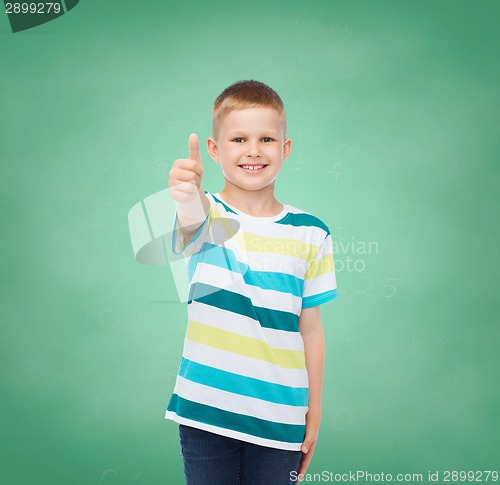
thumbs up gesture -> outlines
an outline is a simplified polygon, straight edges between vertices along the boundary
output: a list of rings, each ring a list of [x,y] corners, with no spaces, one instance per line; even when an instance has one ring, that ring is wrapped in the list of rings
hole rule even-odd
[[[185,203],[193,201],[197,197],[204,193],[201,187],[201,183],[203,175],[203,169],[199,146],[199,140],[197,135],[193,133],[189,137],[188,143],[189,147],[189,157],[186,159],[176,159],[169,173],[169,177],[168,181],[170,190],[170,194],[174,201],[180,203]]]

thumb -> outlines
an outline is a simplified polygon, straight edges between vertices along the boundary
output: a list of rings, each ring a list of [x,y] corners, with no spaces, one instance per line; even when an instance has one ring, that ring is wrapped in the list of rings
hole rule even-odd
[[[189,159],[195,160],[201,163],[201,158],[199,150],[199,141],[198,136],[194,133],[192,133],[189,137]]]
[[[301,447],[301,451],[304,453],[308,453],[310,447],[312,443],[308,440],[307,440],[305,441],[304,441]]]
[[[303,442],[301,446],[301,451],[304,453],[308,453],[311,447],[314,443],[314,439],[306,433],[306,435]]]

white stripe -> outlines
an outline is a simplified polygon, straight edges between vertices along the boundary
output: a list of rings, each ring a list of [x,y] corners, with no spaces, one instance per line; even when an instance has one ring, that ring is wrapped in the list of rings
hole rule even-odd
[[[293,387],[308,387],[308,380],[307,369],[296,369],[279,367],[278,365],[219,349],[186,339],[185,338],[183,353],[184,357],[195,362],[240,375],[258,379],[268,382]]]
[[[235,256],[238,262],[242,264],[248,265],[251,270],[257,271],[283,273],[303,279],[309,266],[309,262],[291,255],[264,252],[260,253],[256,252],[247,252],[237,249]],[[213,265],[209,265],[210,270],[218,267]],[[225,271],[230,271],[226,267]],[[284,293],[277,292],[281,295]],[[227,249],[227,241],[225,246]]]
[[[226,330],[240,335],[252,338],[257,339],[268,344],[272,347],[288,350],[304,350],[303,340],[299,332],[292,332],[262,327],[258,321],[247,316],[235,313],[196,301],[191,304],[189,318],[193,320],[222,330]]]
[[[275,224],[271,223],[267,224],[252,224],[248,219],[241,219],[235,214],[231,212],[227,212],[222,205],[218,203],[213,199],[212,194],[209,194],[208,197],[212,206],[216,207],[222,217],[236,219],[243,227],[244,231],[267,238],[272,237],[276,237],[280,238],[285,237],[302,241],[304,240],[304,232],[307,231],[309,236],[314,239],[307,241],[319,247],[324,239],[326,234],[325,230],[318,226],[297,226],[281,224]],[[294,206],[287,204],[288,211],[294,214],[314,215],[309,212],[300,209]]]
[[[255,271],[269,271],[287,274],[303,279],[307,270],[309,263],[305,259],[297,258],[296,256],[278,253],[256,252],[247,252],[246,259],[251,269]]]
[[[218,206],[221,216],[236,220],[240,225],[242,231],[248,235],[253,235],[267,239],[271,239],[275,238],[282,239],[289,239],[296,240],[302,243],[306,242],[319,247],[327,234],[324,229],[318,226],[296,226],[289,224],[253,224],[245,219],[239,219],[234,213],[226,213],[222,207]],[[303,236],[306,231],[312,239],[305,241]],[[231,238],[231,241],[235,241],[235,238]]]
[[[233,244],[229,245],[230,241],[226,241],[224,245],[225,248],[234,252],[234,256],[241,265],[248,265],[251,270],[258,271],[285,273],[303,279],[309,265],[309,262],[296,256],[277,253],[243,251],[238,245]],[[223,268],[213,265],[209,265],[210,270],[215,269],[230,271],[228,268]],[[201,257],[199,265],[203,263],[203,257]]]
[[[299,451],[302,443],[292,443],[272,440],[259,437],[225,428],[218,427],[204,423],[195,421],[178,416],[175,412],[169,411],[167,410],[165,414],[165,419],[169,419],[175,422],[224,436],[255,444],[268,447],[293,451]]]
[[[211,285],[231,291],[237,291],[242,288],[242,283],[244,288],[245,286],[242,274],[228,269],[204,263],[201,261],[203,257],[202,255],[197,265],[193,277],[193,281],[202,281],[203,283]],[[199,277],[199,272],[203,275],[201,280]]]
[[[300,309],[301,298],[290,293],[286,293],[271,289],[266,289],[251,285],[246,284],[241,273],[234,272],[228,269],[201,262],[201,260],[197,266],[196,272],[197,280],[207,284],[222,288],[241,294],[244,292],[244,295],[250,298],[254,306],[289,312],[291,308],[295,308]],[[198,271],[203,273],[202,281],[198,278]]]
[[[307,406],[292,406],[265,401],[251,397],[241,395],[218,389],[191,381],[178,375],[175,387],[173,392],[185,399],[227,411],[279,423],[299,425],[305,424],[305,415],[307,411]],[[275,421],[278,417],[279,421]]]
[[[303,297],[304,297],[334,289],[337,287],[336,282],[335,272],[328,272],[315,277],[304,281],[304,286]]]

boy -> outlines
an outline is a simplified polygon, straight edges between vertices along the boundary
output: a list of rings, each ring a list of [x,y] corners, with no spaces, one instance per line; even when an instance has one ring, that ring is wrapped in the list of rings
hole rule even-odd
[[[233,83],[218,96],[212,110],[213,137],[207,139],[207,149],[212,159],[220,165],[224,178],[224,190],[213,194],[202,189],[203,170],[197,135],[189,136],[189,159],[176,159],[169,174],[170,194],[176,205],[172,251],[185,256],[189,276],[188,323],[179,373],[164,417],[178,422],[185,478],[188,485],[235,485],[277,485],[294,483],[297,474],[305,473],[314,451],[320,423],[324,352],[324,342],[319,305],[335,298],[337,294],[331,235],[328,227],[318,218],[293,206],[278,202],[274,195],[275,180],[291,150],[291,140],[286,137],[286,115],[282,101],[276,92],[263,83],[251,80]],[[230,219],[236,230],[223,242],[213,233]]]

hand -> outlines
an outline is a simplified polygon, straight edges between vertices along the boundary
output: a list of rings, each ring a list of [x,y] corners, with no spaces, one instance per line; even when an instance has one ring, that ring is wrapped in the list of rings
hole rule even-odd
[[[170,194],[174,201],[184,203],[189,202],[200,196],[203,192],[201,185],[203,174],[203,169],[202,162],[199,150],[199,143],[198,136],[194,133],[189,136],[188,144],[189,146],[189,157],[186,159],[179,159],[175,160],[172,168],[169,173],[169,177],[168,181],[170,190]]]
[[[315,450],[321,418],[321,414],[308,412],[306,416],[306,428],[304,440],[301,447],[302,455],[297,474],[299,476],[305,474],[308,468]],[[301,482],[300,478],[298,478],[296,482],[297,483]]]

